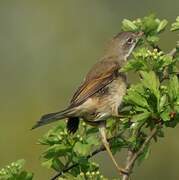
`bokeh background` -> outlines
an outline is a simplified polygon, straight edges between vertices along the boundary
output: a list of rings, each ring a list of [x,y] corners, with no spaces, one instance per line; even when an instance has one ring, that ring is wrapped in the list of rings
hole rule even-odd
[[[22,158],[27,159],[26,168],[35,173],[35,180],[47,180],[54,172],[41,167],[39,157],[43,150],[41,146],[36,144],[37,140],[48,130],[50,126],[45,127],[34,131],[30,131],[31,126],[36,122],[43,113],[59,110],[65,107],[74,90],[79,85],[82,80],[84,75],[102,54],[106,42],[115,34],[120,31],[121,22],[123,18],[133,18],[142,17],[153,12],[161,18],[167,18],[173,22],[178,14],[179,15],[179,0],[137,0],[133,1],[129,0],[53,0],[49,1],[45,0],[0,0],[0,105],[0,124],[0,168],[13,161]],[[151,155],[140,167],[137,167],[132,179],[136,180],[160,180],[179,180],[179,128],[173,129],[166,129],[166,137],[160,140],[157,144],[153,143]],[[96,160],[102,165],[101,170],[105,175],[110,177],[114,176],[116,172],[105,153],[96,157]],[[167,32],[162,35],[160,45],[165,50],[169,50],[174,46],[177,35]]]

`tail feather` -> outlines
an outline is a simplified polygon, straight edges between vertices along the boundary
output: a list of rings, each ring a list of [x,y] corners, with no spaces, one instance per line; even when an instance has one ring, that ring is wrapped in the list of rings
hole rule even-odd
[[[72,109],[65,109],[65,110],[58,112],[47,114],[43,115],[39,121],[37,121],[37,123],[31,128],[34,129],[44,125],[48,124],[55,121],[63,119],[69,116],[69,114],[74,110]]]

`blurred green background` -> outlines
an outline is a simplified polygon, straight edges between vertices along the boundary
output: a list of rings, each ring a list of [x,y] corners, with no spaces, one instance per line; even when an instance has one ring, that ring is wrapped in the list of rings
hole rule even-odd
[[[178,14],[179,16],[179,0],[149,0],[138,0],[134,1],[128,0],[54,0],[50,1],[44,0],[0,0],[0,94],[1,106],[0,111],[1,117],[0,140],[0,168],[13,161],[22,158],[27,159],[26,168],[35,173],[35,180],[47,180],[54,172],[48,170],[40,166],[40,155],[43,149],[36,142],[49,128],[49,126],[34,131],[30,131],[31,126],[36,122],[43,113],[45,113],[62,109],[66,106],[73,92],[82,80],[84,75],[102,54],[106,42],[115,34],[120,31],[121,20],[124,18],[133,18],[142,17],[153,12],[161,18],[167,18],[173,22]],[[170,179],[175,180],[179,180],[179,173],[178,169],[179,165],[179,128],[173,129],[166,129],[166,138],[160,140],[157,144],[153,144],[150,158],[137,168],[133,177],[134,180],[157,180],[161,179],[166,180]],[[96,158],[99,163],[102,164],[101,169],[105,175],[111,177],[117,174],[115,169],[104,152]],[[167,32],[162,35],[163,38],[160,43],[161,47],[165,50],[169,50],[174,46],[177,35]]]

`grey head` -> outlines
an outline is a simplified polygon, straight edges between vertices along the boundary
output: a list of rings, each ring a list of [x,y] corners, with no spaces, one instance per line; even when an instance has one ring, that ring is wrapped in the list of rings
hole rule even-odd
[[[117,57],[119,61],[126,61],[126,60],[131,53],[132,51],[135,47],[138,41],[141,37],[143,34],[143,32],[122,32],[120,33],[119,33],[115,36],[113,38],[110,42],[106,52],[105,56],[111,56]]]

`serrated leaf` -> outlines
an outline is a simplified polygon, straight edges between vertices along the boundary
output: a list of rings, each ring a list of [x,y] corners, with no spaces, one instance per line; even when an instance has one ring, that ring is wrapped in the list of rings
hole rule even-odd
[[[135,60],[137,59],[131,59],[133,60],[129,60],[128,63],[125,64],[120,70],[120,72],[127,72],[132,70],[135,71],[139,70],[143,70],[147,69],[147,66],[144,60],[143,59],[139,59]]]
[[[152,112],[143,112],[145,113],[141,113],[133,116],[132,117],[131,121],[133,122],[137,122],[145,120],[150,117],[151,113]]]
[[[45,155],[42,155],[46,158],[53,158],[55,156],[64,156],[66,153],[71,151],[71,147],[67,145],[60,144],[56,144],[51,146],[43,153]]]
[[[155,32],[158,26],[159,22],[156,18],[154,14],[151,14],[151,15],[144,17],[142,23],[143,21],[143,26],[146,33],[150,33],[150,34]]]
[[[95,136],[97,135],[91,135],[86,138],[86,142],[91,145],[95,145],[96,146],[100,144],[99,139]]]
[[[33,173],[25,172],[27,171],[23,171],[18,175],[17,179],[20,180],[32,180],[33,178]]]
[[[157,32],[160,32],[164,30],[168,23],[169,22],[165,19],[161,21],[157,29]]]
[[[52,168],[57,171],[59,171],[63,169],[64,168],[64,164],[57,158],[54,158],[52,162]]]
[[[80,142],[76,142],[78,143],[75,143],[75,145],[73,149],[75,153],[76,152],[78,154],[83,156],[88,155],[91,149],[91,145],[87,144],[84,144]]]
[[[171,29],[169,30],[174,31],[179,30],[179,16],[176,18],[176,22],[175,22],[171,25]]]
[[[47,168],[50,169],[52,167],[53,163],[53,158],[46,160],[42,162],[42,166]]]
[[[166,103],[167,101],[167,97],[165,93],[160,99],[160,102],[159,107],[161,111],[162,109]]]
[[[160,118],[161,117],[163,121],[169,121],[170,119],[169,112],[167,110],[163,112],[160,114]]]
[[[135,106],[134,109],[136,112],[146,112],[146,108],[141,107],[139,106]]]
[[[149,107],[149,106],[146,99],[137,92],[135,90],[131,89],[130,90],[129,88],[128,93],[124,98],[125,101],[129,103],[133,103],[132,104],[147,108]]]
[[[25,163],[25,160],[24,159],[20,159],[16,161],[16,165],[17,163],[21,169],[24,165]]]
[[[171,101],[176,101],[179,94],[179,86],[178,79],[176,75],[175,75],[171,77],[170,77],[169,81],[168,90],[169,96]]]
[[[133,31],[137,30],[137,26],[131,21],[127,19],[124,19],[122,22],[122,29],[125,31]]]
[[[146,90],[143,86],[142,84],[138,84],[134,86],[135,91],[137,92],[144,97],[145,97],[146,91]],[[131,87],[133,87],[132,85]]]
[[[173,57],[172,57],[169,55],[164,55],[162,60],[163,62],[162,67],[170,65],[173,61]]]
[[[154,71],[147,72],[143,71],[140,72],[140,73],[142,77],[142,84],[147,88],[154,94],[157,99],[158,101],[160,96],[159,86],[160,84],[159,80]]]
[[[159,37],[154,35],[153,36],[149,36],[147,37],[147,41],[154,44],[155,43],[159,41]]]

